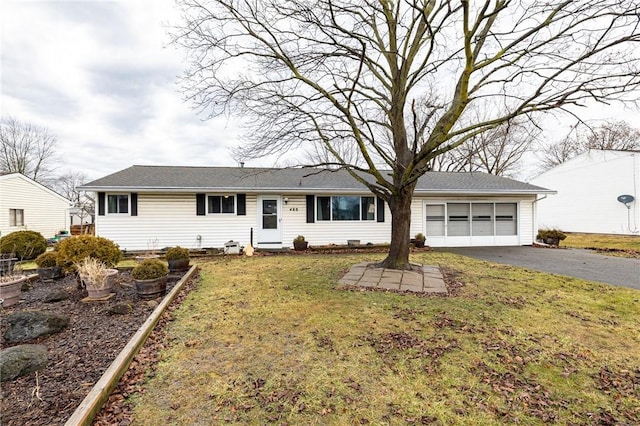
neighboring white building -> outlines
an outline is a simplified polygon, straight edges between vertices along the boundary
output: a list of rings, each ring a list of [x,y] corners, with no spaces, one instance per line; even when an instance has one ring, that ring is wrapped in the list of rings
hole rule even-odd
[[[0,237],[19,230],[31,230],[39,232],[46,238],[50,238],[56,235],[61,230],[69,230],[70,221],[69,212],[71,202],[60,195],[31,179],[19,173],[0,175]]]
[[[555,228],[568,232],[616,234],[626,234],[631,235],[640,233],[640,151],[590,150],[532,179],[529,183],[555,189],[558,193],[538,202],[538,223],[541,228]],[[635,200],[625,204],[617,200],[620,195],[632,196]]]
[[[391,216],[388,206],[345,171],[291,168],[287,169],[204,167],[133,166],[84,185],[78,189],[96,192],[97,206],[95,219],[96,235],[113,240],[124,250],[144,250],[150,247],[161,248],[178,245],[189,248],[221,248],[230,240],[260,248],[276,248],[291,247],[293,238],[302,234],[311,245],[346,244],[348,240],[360,240],[362,244],[391,242]],[[531,245],[538,227],[534,220],[537,195],[555,192],[521,182],[478,172],[469,173],[428,172],[418,181],[412,207],[411,234],[424,233],[430,246],[509,245]]]

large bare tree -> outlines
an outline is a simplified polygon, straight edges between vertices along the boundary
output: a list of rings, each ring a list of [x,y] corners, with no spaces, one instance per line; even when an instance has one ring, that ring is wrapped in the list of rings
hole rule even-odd
[[[174,43],[187,48],[191,65],[183,77],[187,97],[210,116],[232,113],[242,117],[248,128],[246,143],[239,153],[245,159],[294,150],[312,150],[318,145],[333,155],[324,165],[341,167],[389,203],[392,215],[391,248],[382,265],[389,268],[409,268],[410,204],[416,184],[434,158],[483,133],[520,117],[531,117],[551,111],[560,111],[589,102],[634,101],[640,81],[638,46],[640,5],[632,1],[606,0],[547,1],[543,0],[297,0],[179,0],[184,18],[172,31]],[[358,149],[357,162],[349,162],[340,154],[346,144]],[[468,111],[471,104],[486,112],[486,117],[478,122]]]
[[[30,178],[41,183],[49,183],[56,159],[56,138],[48,129],[31,124],[21,122],[11,117],[5,117],[0,120],[0,173],[21,173]]]

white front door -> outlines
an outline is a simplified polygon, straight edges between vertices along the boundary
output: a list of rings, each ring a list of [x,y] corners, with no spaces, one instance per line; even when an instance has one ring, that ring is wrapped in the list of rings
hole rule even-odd
[[[281,227],[281,196],[258,196],[258,233],[257,246],[260,247],[282,248]]]

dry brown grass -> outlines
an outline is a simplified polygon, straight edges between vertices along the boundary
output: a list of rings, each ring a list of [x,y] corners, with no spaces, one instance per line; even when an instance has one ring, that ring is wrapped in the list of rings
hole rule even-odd
[[[380,259],[381,255],[316,255],[248,258],[232,257],[202,264],[202,282],[176,312],[160,362],[143,395],[134,398],[136,424],[208,425],[221,423],[240,424],[484,424],[524,423],[595,424],[607,423],[632,424],[640,422],[640,295],[637,291],[499,265],[445,253],[428,253],[413,256],[413,262],[446,265],[466,284],[457,297],[419,297],[390,293],[337,290],[337,280],[352,263]]]

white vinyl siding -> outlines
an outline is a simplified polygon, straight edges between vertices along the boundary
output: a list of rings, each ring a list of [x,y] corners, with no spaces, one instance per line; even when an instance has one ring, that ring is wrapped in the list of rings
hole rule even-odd
[[[247,215],[225,214],[216,214],[201,216],[196,216],[196,194],[152,194],[138,193],[138,212],[138,216],[117,215],[96,216],[96,231],[97,235],[113,240],[124,250],[147,250],[151,241],[158,240],[155,244],[158,249],[179,245],[190,249],[205,248],[221,248],[228,240],[240,241],[243,246],[249,242],[252,226],[255,230],[256,204],[255,195],[246,195]]]
[[[0,237],[19,230],[32,230],[40,233],[46,238],[51,238],[62,230],[68,230],[70,221],[69,214],[69,203],[60,196],[23,176],[15,174],[11,175],[0,176]],[[12,219],[18,220],[16,225],[12,227]],[[18,224],[21,215],[22,225]],[[12,218],[12,210],[15,211]]]
[[[530,183],[558,191],[557,194],[546,197],[537,202],[537,224],[539,228],[554,228],[569,232],[640,235],[640,152],[591,150],[572,159],[532,179]],[[616,198],[621,195],[632,195],[636,199],[628,208]]]
[[[374,220],[344,221],[316,221],[312,223],[306,223],[306,195],[288,194],[283,194],[288,200],[287,204],[282,204],[282,241],[284,246],[292,247],[294,238],[298,235],[303,235],[310,245],[347,244],[347,240],[360,240],[361,244],[371,243],[376,244],[389,243],[391,234],[391,215],[387,203],[385,203],[385,222],[378,222]],[[314,208],[318,208],[316,203]]]
[[[245,246],[250,242],[252,227],[255,245],[258,241],[259,218],[256,194],[246,194],[246,215],[228,214],[209,214],[202,216],[196,216],[196,197],[194,193],[154,194],[138,193],[138,216],[120,215],[97,216],[96,231],[98,235],[114,240],[124,250],[146,250],[153,241],[158,249],[178,245],[189,248],[222,248],[227,241],[234,240]],[[310,245],[346,244],[348,240],[360,240],[361,244],[378,244],[389,243],[391,239],[391,212],[385,202],[385,222],[379,222],[375,220],[319,221],[307,223],[306,195],[283,193],[276,196],[281,200],[281,239],[283,247],[293,247],[293,238],[302,234]],[[430,241],[430,232],[425,232],[426,222],[425,205],[440,205],[439,216],[444,215],[448,203],[461,204],[480,203],[479,216],[496,215],[497,208],[492,214],[484,207],[498,203],[512,203],[517,206],[518,234],[505,236],[491,235],[465,235],[445,242],[451,245],[509,245],[532,244],[533,217],[532,210],[534,196],[525,201],[520,198],[438,198],[414,197],[412,212],[411,237],[420,232],[427,234],[427,244],[439,246]],[[468,215],[471,222],[474,211],[469,211]],[[318,206],[314,203],[314,212]]]
[[[537,228],[534,224],[534,211],[538,203],[534,203],[532,199],[521,201],[518,205],[518,217],[519,221],[518,225],[518,229],[520,241],[520,245],[530,245],[534,243],[535,236],[537,233]],[[503,238],[509,238],[508,236]]]

